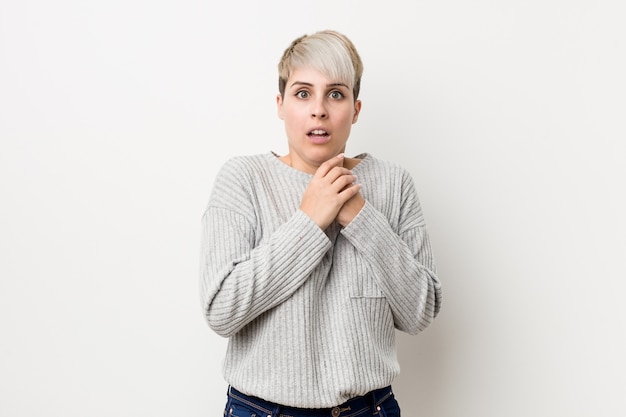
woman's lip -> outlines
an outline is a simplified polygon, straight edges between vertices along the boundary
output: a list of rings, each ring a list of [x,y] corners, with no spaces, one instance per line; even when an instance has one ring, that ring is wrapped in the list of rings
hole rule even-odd
[[[324,144],[330,141],[331,137],[332,136],[328,134],[326,135],[318,135],[308,134],[307,137],[310,142],[317,145]]]
[[[311,128],[308,132],[308,134],[312,134],[315,132],[322,134],[329,134],[328,130],[322,127],[313,127],[315,128]]]

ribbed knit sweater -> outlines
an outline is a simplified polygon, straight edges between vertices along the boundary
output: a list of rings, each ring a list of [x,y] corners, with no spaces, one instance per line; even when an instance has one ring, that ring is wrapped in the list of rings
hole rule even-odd
[[[362,187],[361,192],[366,202],[359,214],[344,228],[335,222],[323,231],[298,207],[312,175],[290,168],[270,152],[265,154],[235,157],[225,163],[216,177],[202,223],[200,288],[202,305],[209,325],[217,334],[229,338],[223,369],[225,380],[239,391],[287,406],[314,408],[332,407],[375,389],[390,385],[399,372],[395,343],[395,328],[413,335],[427,327],[440,310],[441,290],[421,209],[412,179],[406,170],[396,164],[379,160],[368,154],[359,155],[361,162],[352,169]]]

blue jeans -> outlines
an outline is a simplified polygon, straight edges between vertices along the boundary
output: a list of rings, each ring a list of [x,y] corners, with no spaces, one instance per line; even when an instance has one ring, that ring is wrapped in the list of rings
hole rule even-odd
[[[332,408],[314,409],[287,407],[244,394],[229,386],[227,401],[224,413],[224,417],[367,417],[400,417],[400,409],[390,387],[379,389],[362,396],[354,398],[342,404]]]

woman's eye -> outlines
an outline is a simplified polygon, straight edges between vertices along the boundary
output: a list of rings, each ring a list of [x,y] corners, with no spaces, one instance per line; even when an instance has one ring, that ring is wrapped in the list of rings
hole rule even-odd
[[[296,97],[303,99],[307,98],[309,97],[309,93],[306,91],[299,91],[296,93]]]
[[[333,99],[340,99],[344,97],[343,93],[339,92],[341,91],[333,91],[328,95]]]

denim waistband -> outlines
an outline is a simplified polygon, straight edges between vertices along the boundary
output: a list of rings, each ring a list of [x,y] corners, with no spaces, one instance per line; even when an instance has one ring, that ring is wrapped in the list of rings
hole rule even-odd
[[[332,408],[310,409],[285,406],[264,400],[257,397],[247,395],[230,386],[228,390],[228,396],[240,401],[251,407],[258,409],[258,411],[266,416],[272,417],[296,415],[297,416],[322,417],[349,417],[358,415],[367,410],[373,410],[394,394],[390,386],[372,391],[362,396],[356,397],[349,400],[344,403]]]

